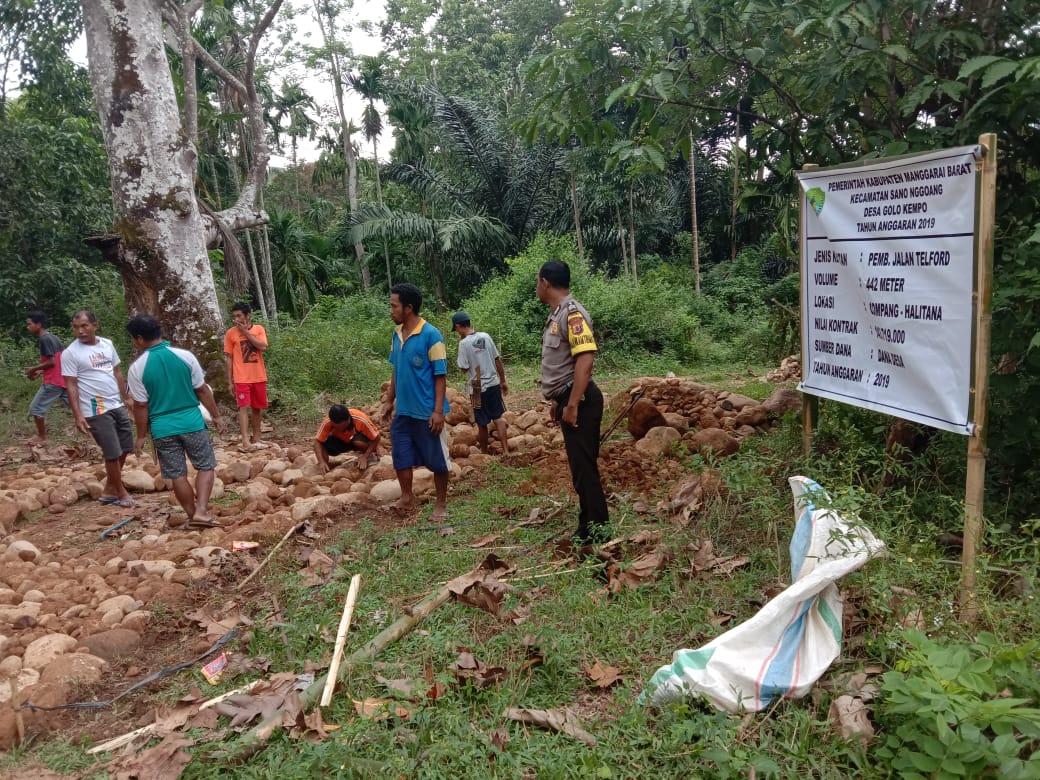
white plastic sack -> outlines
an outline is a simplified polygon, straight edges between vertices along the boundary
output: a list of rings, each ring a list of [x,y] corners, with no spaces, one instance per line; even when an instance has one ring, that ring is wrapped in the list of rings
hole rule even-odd
[[[794,496],[795,527],[790,546],[793,584],[764,606],[756,615],[697,650],[681,649],[673,654],[673,663],[657,670],[640,699],[657,706],[686,696],[705,695],[716,707],[731,712],[764,710],[777,696],[800,697],[806,694],[840,652],[842,629],[842,599],[835,582],[884,550],[884,545],[861,523],[849,520],[828,509],[816,509],[816,503],[831,504],[830,497],[811,478],[796,476],[788,479]]]

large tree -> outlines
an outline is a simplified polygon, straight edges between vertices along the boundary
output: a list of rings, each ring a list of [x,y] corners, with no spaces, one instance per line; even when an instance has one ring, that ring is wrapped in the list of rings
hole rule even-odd
[[[183,4],[153,0],[81,0],[88,51],[90,76],[108,156],[115,217],[113,233],[100,242],[105,255],[115,263],[123,279],[129,311],[155,313],[171,338],[216,359],[221,350],[218,338],[222,321],[207,249],[224,240],[226,250],[234,242],[233,232],[266,222],[266,215],[256,207],[258,191],[264,180],[269,157],[260,102],[254,80],[257,51],[261,39],[283,2],[276,0],[250,22],[242,71],[234,74],[196,42],[191,32],[191,21],[204,0],[190,0]],[[215,213],[201,207],[195,191],[197,119],[196,63],[199,59],[239,97],[251,131],[252,151],[250,172],[234,206]],[[166,51],[168,37],[176,42],[182,60],[184,113],[179,110]]]

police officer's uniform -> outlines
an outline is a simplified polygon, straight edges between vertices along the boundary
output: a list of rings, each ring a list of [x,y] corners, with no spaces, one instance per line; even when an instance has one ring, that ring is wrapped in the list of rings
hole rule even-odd
[[[576,357],[583,353],[597,351],[590,318],[584,307],[568,294],[550,314],[543,329],[541,382],[544,397],[556,403],[556,419],[561,425],[574,488],[580,500],[579,525],[574,537],[583,544],[595,537],[608,518],[608,510],[598,468],[601,423],[604,405],[602,393],[591,379],[579,404],[575,428],[562,422],[562,413],[569,400],[573,383]]]

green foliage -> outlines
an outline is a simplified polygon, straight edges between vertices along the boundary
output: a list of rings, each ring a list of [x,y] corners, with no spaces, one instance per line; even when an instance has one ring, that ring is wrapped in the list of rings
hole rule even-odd
[[[95,250],[85,244],[83,239],[102,231],[111,221],[111,207],[105,154],[96,125],[84,119],[70,116],[37,117],[14,104],[0,119],[0,259],[0,297],[5,304],[0,315],[0,328],[21,325],[29,308],[43,308],[56,321],[80,306],[81,297],[97,291],[103,284],[105,275],[96,268],[101,258]]]
[[[476,327],[491,333],[506,355],[532,361],[540,356],[542,331],[548,311],[535,294],[536,275],[543,262],[561,258],[571,266],[571,292],[589,310],[600,349],[598,359],[613,363],[630,360],[640,354],[660,355],[681,364],[690,365],[716,354],[711,339],[694,312],[695,299],[690,288],[671,284],[668,274],[650,273],[637,286],[628,279],[611,279],[591,271],[574,256],[574,246],[570,238],[551,237],[543,234],[536,237],[523,253],[508,260],[510,275],[491,280],[462,305],[473,318]]]
[[[931,640],[921,631],[907,631],[905,652],[893,671],[884,673],[878,723],[887,736],[875,755],[901,778],[999,777],[1008,780],[1026,780],[1040,776],[1040,710],[1035,706],[1040,695],[1038,660],[1040,642],[1034,639],[1010,647],[984,631],[971,644]]]
[[[270,348],[265,356],[269,377],[269,391],[274,407],[284,414],[308,421],[325,412],[331,403],[348,403],[366,405],[377,401],[380,385],[391,377],[387,361],[393,324],[389,317],[387,299],[379,296],[356,294],[341,298],[321,296],[304,321],[292,327],[269,330]]]

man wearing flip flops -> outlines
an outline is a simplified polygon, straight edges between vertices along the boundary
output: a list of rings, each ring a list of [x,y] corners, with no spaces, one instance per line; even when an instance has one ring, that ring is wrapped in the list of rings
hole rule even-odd
[[[128,370],[127,382],[134,404],[135,421],[137,425],[136,452],[141,455],[147,432],[151,431],[155,453],[163,478],[172,481],[174,494],[187,515],[188,524],[198,526],[215,524],[208,505],[214,484],[216,459],[199,403],[205,407],[219,430],[223,430],[224,424],[199,362],[191,352],[173,347],[161,338],[161,324],[151,315],[137,315],[128,322],[127,329],[134,346],[141,353]],[[194,490],[187,477],[186,455],[197,471]]]
[[[122,468],[127,455],[134,450],[134,435],[129,413],[123,399],[132,404],[128,394],[126,382],[119,365],[121,361],[111,341],[97,335],[99,324],[95,314],[87,309],[76,312],[72,320],[72,328],[75,339],[61,354],[61,368],[77,429],[85,434],[91,435],[102,451],[105,463],[106,480],[99,502],[128,508],[136,505],[122,482]]]

